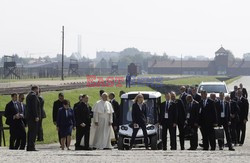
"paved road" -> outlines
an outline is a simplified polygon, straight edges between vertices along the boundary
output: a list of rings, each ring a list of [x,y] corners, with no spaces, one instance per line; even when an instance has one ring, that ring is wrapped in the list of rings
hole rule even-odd
[[[244,146],[240,147],[235,147],[236,151],[228,151],[228,149],[224,149],[223,151],[215,150],[217,151],[204,151],[200,150],[194,151],[179,151],[181,150],[173,151],[146,151],[142,149],[135,149],[131,151],[119,151],[116,149],[112,150],[82,151],[62,151],[58,149],[58,144],[42,145],[38,145],[39,152],[12,151],[10,151],[6,148],[0,148],[0,162],[51,162],[145,162],[143,163],[150,162],[193,162],[220,162],[250,162],[250,123],[247,126],[248,135],[245,142]],[[250,89],[250,77],[242,77],[242,78],[229,85],[229,89],[233,87],[233,85],[238,84],[242,82],[249,91]],[[190,143],[186,142],[186,148],[189,148],[189,144]]]

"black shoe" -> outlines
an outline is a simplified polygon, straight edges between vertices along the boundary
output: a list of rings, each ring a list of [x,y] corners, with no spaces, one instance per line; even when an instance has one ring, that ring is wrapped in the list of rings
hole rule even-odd
[[[33,149],[27,149],[27,151],[37,151],[39,150]]]
[[[223,148],[221,147],[219,147],[219,150],[223,150]]]
[[[203,150],[208,151],[208,148],[204,148]]]
[[[196,150],[196,148],[190,148],[187,150]]]
[[[203,147],[203,144],[199,144],[200,147]]]
[[[83,148],[83,150],[94,150],[91,148]]]
[[[212,148],[211,151],[215,151],[215,148]]]
[[[231,151],[235,151],[235,149],[231,147],[231,148],[228,149]]]
[[[183,148],[182,146],[181,150],[185,150],[184,146]]]
[[[243,144],[239,144],[239,146],[243,146]]]
[[[166,151],[167,149],[168,148],[163,148],[163,151]]]

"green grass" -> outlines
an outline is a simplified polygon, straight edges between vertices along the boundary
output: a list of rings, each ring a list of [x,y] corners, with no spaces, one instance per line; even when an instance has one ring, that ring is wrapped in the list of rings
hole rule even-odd
[[[237,76],[235,77],[225,81],[227,85],[228,84],[229,84],[241,78],[241,76]]]
[[[212,81],[219,81],[215,78],[217,77],[211,76],[195,76],[191,77],[187,77],[179,79],[170,80],[166,81],[164,81],[164,84],[168,84],[181,85],[192,85],[199,84],[203,81],[211,82]]]
[[[117,87],[113,87],[111,88],[85,88],[81,89],[69,90],[64,91],[65,96],[65,100],[66,99],[70,100],[72,107],[78,100],[79,93],[80,94],[88,94],[89,96],[89,102],[92,107],[98,99],[99,100],[100,99],[99,94],[99,89],[103,89],[107,92],[114,92],[116,95],[116,100],[120,101],[119,94],[120,90],[122,90],[126,92],[131,91],[152,91],[152,89],[148,87],[135,87],[127,88],[123,87],[119,88]],[[45,109],[47,116],[48,117],[43,120],[44,136],[44,140],[46,140],[42,143],[48,144],[57,142],[58,138],[57,137],[56,127],[53,125],[52,118],[52,111],[53,103],[56,99],[57,101],[58,93],[60,92],[53,91],[51,92],[46,92],[42,93],[43,98],[44,96],[45,104]],[[0,95],[0,110],[4,110],[5,106],[10,100],[10,96],[2,95]],[[9,132],[5,130],[6,141],[8,145],[9,143]],[[73,132],[73,136],[74,138],[74,134]],[[4,121],[5,123],[5,118]]]
[[[206,82],[215,82],[220,81],[217,78],[222,76],[192,76],[190,77],[186,77],[178,79],[164,81],[163,83],[165,84],[182,85],[190,85],[190,86],[194,85],[199,84],[203,81]],[[233,78],[226,81],[224,81],[228,84],[237,79],[241,77],[235,78]]]

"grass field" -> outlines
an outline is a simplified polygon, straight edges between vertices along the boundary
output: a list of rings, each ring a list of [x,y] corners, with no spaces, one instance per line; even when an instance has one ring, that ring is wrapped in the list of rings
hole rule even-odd
[[[199,84],[203,81],[206,82],[215,82],[220,80],[216,79],[219,77],[217,76],[190,76],[192,77],[187,77],[179,79],[169,80],[162,82],[165,84],[183,85],[192,85],[190,86],[194,85]],[[228,84],[240,78],[240,76],[236,77],[235,77],[225,81]]]
[[[78,101],[78,98],[79,94],[88,94],[90,98],[89,97],[89,102],[91,106],[98,100],[99,100],[99,89],[103,89],[107,92],[113,92],[117,95],[116,99],[120,102],[120,98],[118,97],[120,90],[122,90],[126,92],[131,91],[152,91],[152,89],[148,87],[137,86],[129,88],[125,88],[124,86],[119,88],[117,87],[107,88],[87,88],[70,90],[64,91],[65,97],[66,99],[70,100],[71,104],[72,105]],[[45,104],[45,109],[47,116],[48,117],[43,120],[44,136],[44,140],[46,141],[42,142],[46,144],[50,143],[54,143],[58,141],[57,136],[56,127],[53,125],[52,120],[52,108],[53,102],[58,99],[57,98],[59,92],[53,91],[51,92],[46,92],[42,93],[43,98],[44,96]],[[188,85],[191,85],[198,84],[202,81],[219,81],[214,77],[209,77],[211,76],[206,77],[202,76],[203,77],[187,77],[182,79],[178,79],[174,80],[164,81],[165,84]],[[11,100],[9,96],[4,95],[0,95],[0,110],[4,110],[6,104]],[[5,131],[6,139],[8,145],[9,138],[9,134],[8,131]],[[225,82],[232,82],[240,77],[236,77]]]

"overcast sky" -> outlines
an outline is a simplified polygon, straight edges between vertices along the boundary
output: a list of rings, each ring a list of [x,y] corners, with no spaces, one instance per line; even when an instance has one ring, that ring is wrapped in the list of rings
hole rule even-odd
[[[22,56],[30,56],[31,53],[34,57],[50,55],[54,57],[57,53],[61,53],[61,26],[65,25],[65,50],[67,55],[77,51],[77,37],[80,33],[82,37],[82,54],[91,58],[95,57],[96,51],[106,50],[107,51],[120,51],[128,47],[135,47],[143,51],[161,54],[165,52],[169,55],[204,55],[209,57],[213,57],[215,52],[222,44],[224,48],[231,50],[235,56],[240,57],[245,53],[250,52],[250,0],[0,0],[0,56],[16,53]]]

